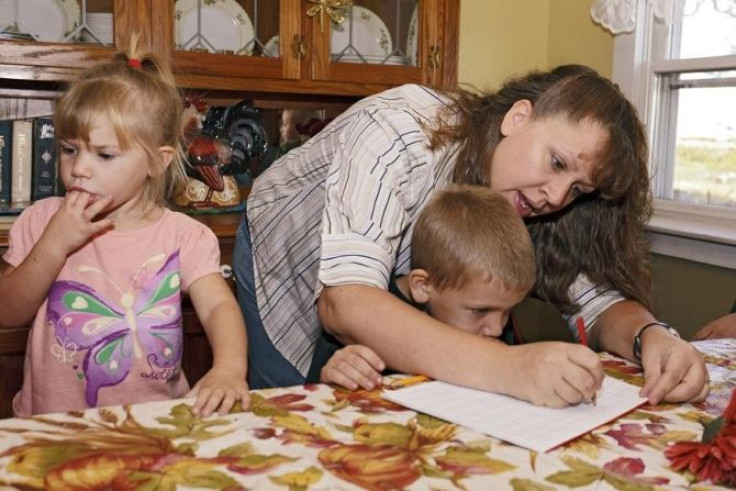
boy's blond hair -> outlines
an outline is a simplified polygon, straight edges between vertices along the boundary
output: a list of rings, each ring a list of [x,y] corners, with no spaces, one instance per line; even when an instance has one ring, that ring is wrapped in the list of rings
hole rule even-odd
[[[89,135],[99,117],[107,118],[112,125],[123,151],[136,145],[142,147],[148,156],[151,175],[146,184],[144,196],[148,202],[164,205],[165,199],[174,188],[185,180],[185,167],[181,139],[182,102],[171,70],[156,55],[138,49],[137,35],[131,39],[129,52],[119,52],[109,61],[98,64],[85,71],[70,87],[57,103],[55,117],[56,134],[59,139],[81,139],[89,143]],[[174,159],[164,171],[158,147],[169,146],[175,149]]]
[[[534,251],[530,236],[522,220],[508,201],[501,195],[481,186],[457,185],[437,193],[422,211],[414,227],[411,244],[412,252],[411,269],[423,269],[428,272],[431,283],[440,289],[449,288],[460,288],[472,279],[481,278],[486,281],[500,280],[506,289],[513,291],[530,290],[535,280],[535,264]]]

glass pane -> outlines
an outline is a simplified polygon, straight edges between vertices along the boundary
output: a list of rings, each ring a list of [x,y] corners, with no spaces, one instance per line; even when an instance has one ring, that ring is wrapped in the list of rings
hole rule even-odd
[[[175,29],[174,43],[177,50],[253,56],[279,57],[279,0],[177,0],[174,7]]]
[[[418,66],[419,32],[419,0],[355,0],[353,6],[343,9],[344,20],[340,22],[332,21],[331,50],[332,61],[353,63],[410,66]]]
[[[676,58],[690,58],[736,54],[736,3],[723,0],[685,0],[681,13],[680,40],[673,53]]]
[[[679,88],[673,193],[674,200],[719,206],[736,207],[736,87]]]
[[[73,43],[77,42],[113,45],[113,0],[1,0],[0,5],[0,38],[28,40],[55,43]]]
[[[82,2],[83,9],[81,22],[79,39],[83,42],[105,45],[109,46],[114,44],[113,29],[113,0],[87,0]]]

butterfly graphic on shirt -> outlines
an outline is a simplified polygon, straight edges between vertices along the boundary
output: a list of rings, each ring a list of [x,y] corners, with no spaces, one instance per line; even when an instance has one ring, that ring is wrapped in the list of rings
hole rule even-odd
[[[139,267],[133,287],[123,290],[100,269],[80,265],[78,272],[100,274],[121,294],[117,302],[108,300],[92,288],[79,282],[62,280],[54,282],[48,295],[47,321],[53,325],[55,338],[67,340],[80,350],[87,349],[81,368],[86,384],[85,395],[88,406],[97,406],[99,389],[121,383],[130,372],[135,359],[142,360],[152,368],[171,373],[178,366],[182,352],[179,253],[175,251],[154,274],[146,274],[147,268],[164,260],[165,255],[161,254],[152,257]]]

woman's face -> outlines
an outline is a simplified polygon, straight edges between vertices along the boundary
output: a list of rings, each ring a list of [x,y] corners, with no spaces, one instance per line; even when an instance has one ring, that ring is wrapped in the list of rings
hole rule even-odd
[[[492,157],[490,175],[491,188],[505,197],[514,207],[519,215],[524,218],[552,213],[566,207],[580,195],[593,192],[596,188],[591,176],[599,152],[607,141],[608,132],[599,125],[588,120],[572,123],[561,117],[533,118],[531,102],[524,100],[516,102],[503,119],[501,129],[503,136]]]

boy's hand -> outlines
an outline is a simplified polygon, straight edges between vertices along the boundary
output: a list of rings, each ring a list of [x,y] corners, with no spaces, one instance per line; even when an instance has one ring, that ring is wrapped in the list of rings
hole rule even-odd
[[[355,390],[361,387],[367,390],[371,390],[383,383],[381,373],[385,368],[385,362],[371,349],[363,345],[349,345],[335,352],[320,373],[320,382],[340,385],[350,390]]]
[[[112,197],[108,195],[92,201],[92,194],[80,191],[70,191],[64,198],[62,205],[50,220],[43,235],[58,251],[63,253],[67,256],[86,242],[93,235],[113,226],[113,219],[106,218],[94,221],[92,220],[111,203]]]
[[[184,397],[196,397],[193,413],[204,417],[208,416],[217,410],[221,414],[227,414],[236,402],[240,401],[243,408],[248,408],[250,401],[249,388],[243,375],[224,368],[214,367],[204,375]]]
[[[601,362],[597,354],[583,345],[559,342],[540,342],[510,347],[509,354],[509,394],[541,406],[560,408],[594,401],[596,392],[601,388],[604,374]]]

